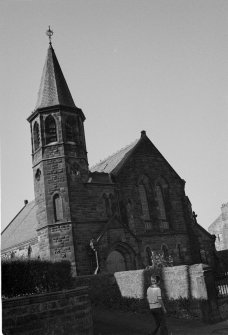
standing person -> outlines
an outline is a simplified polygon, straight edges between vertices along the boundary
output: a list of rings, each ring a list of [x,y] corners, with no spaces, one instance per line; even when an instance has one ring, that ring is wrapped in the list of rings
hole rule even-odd
[[[151,313],[152,314],[156,324],[156,328],[155,329],[151,334],[152,335],[157,335],[160,327],[160,335],[168,335],[168,329],[167,329],[165,317],[166,311],[162,298],[161,294],[161,290],[159,286],[158,286],[160,282],[160,277],[158,276],[153,277],[152,275],[151,280],[151,285],[147,290],[147,299]]]

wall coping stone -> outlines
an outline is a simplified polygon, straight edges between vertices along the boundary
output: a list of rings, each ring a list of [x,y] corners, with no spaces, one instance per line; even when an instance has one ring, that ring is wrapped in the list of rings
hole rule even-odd
[[[62,296],[66,298],[72,297],[79,296],[83,294],[88,296],[88,286],[80,286],[82,287],[72,289],[70,290],[65,290],[59,291],[40,294],[36,294],[32,295],[15,297],[11,298],[6,298],[2,299],[2,307],[7,308],[13,306],[28,305],[40,302],[45,302],[48,300],[58,300],[60,296]]]

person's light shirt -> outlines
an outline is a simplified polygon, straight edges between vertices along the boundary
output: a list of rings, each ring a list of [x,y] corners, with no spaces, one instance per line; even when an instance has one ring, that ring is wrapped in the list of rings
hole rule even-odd
[[[149,304],[150,309],[159,308],[161,308],[162,307],[160,302],[158,301],[162,299],[161,296],[161,289],[158,287],[149,287],[147,290],[147,300]]]

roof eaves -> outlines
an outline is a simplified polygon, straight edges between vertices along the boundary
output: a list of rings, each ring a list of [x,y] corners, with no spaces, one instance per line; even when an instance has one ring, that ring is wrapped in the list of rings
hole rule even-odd
[[[24,205],[22,208],[15,216],[10,222],[4,229],[1,233],[1,236],[5,231],[12,223],[19,215],[24,209],[27,205]]]

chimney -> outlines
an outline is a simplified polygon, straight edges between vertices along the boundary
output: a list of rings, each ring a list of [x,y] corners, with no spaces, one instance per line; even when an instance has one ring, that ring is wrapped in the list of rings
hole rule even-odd
[[[223,221],[227,221],[227,225],[228,223],[228,203],[224,203],[223,205],[222,203],[221,209],[222,215],[222,219]]]
[[[28,200],[24,200],[24,205],[25,207],[28,203]]]

